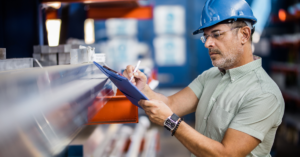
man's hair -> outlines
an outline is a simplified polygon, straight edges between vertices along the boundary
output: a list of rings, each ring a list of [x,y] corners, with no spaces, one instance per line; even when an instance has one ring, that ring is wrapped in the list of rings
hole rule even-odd
[[[232,28],[237,28],[237,27],[240,28],[247,26],[249,26],[242,20],[238,20],[231,23],[228,23],[228,25]],[[253,29],[251,30],[249,31],[251,31],[250,40],[252,43],[252,35],[254,31]],[[240,29],[238,29],[234,32],[237,34],[239,30]]]

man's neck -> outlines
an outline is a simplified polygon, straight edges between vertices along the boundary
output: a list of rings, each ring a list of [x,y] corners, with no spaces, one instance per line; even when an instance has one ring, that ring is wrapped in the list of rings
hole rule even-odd
[[[237,62],[231,67],[224,69],[227,70],[239,67],[249,63],[253,61],[254,61],[252,51],[251,45],[246,45],[248,46],[244,46],[243,51],[239,57],[238,59],[237,57]]]

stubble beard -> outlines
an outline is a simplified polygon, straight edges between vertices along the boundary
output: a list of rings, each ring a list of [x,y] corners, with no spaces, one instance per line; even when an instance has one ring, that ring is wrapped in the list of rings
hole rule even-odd
[[[238,62],[239,58],[242,53],[242,51],[240,51],[237,49],[230,50],[227,52],[222,52],[217,49],[210,49],[209,52],[213,52],[218,54],[221,57],[214,57],[212,56],[210,57],[212,62],[213,66],[216,67],[223,69],[230,69],[230,67],[232,67]]]

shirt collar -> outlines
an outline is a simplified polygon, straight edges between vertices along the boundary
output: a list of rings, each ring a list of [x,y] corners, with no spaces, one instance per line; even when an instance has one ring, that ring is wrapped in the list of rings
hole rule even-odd
[[[253,56],[254,61],[251,62],[239,67],[231,69],[225,71],[224,69],[220,69],[219,67],[220,73],[221,71],[222,76],[227,73],[231,74],[230,75],[231,80],[232,82],[247,74],[252,71],[262,66],[262,60],[261,58],[257,56]]]

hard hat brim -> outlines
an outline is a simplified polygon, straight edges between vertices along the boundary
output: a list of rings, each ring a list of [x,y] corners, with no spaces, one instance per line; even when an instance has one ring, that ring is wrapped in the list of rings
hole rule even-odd
[[[254,17],[242,16],[233,16],[231,17],[223,20],[219,20],[211,22],[208,23],[203,25],[204,26],[201,26],[196,30],[193,32],[193,35],[196,35],[200,33],[203,33],[204,29],[211,26],[215,25],[226,20],[233,19],[236,21],[238,19],[242,19],[249,20],[253,21],[253,26],[257,21],[258,20]]]

